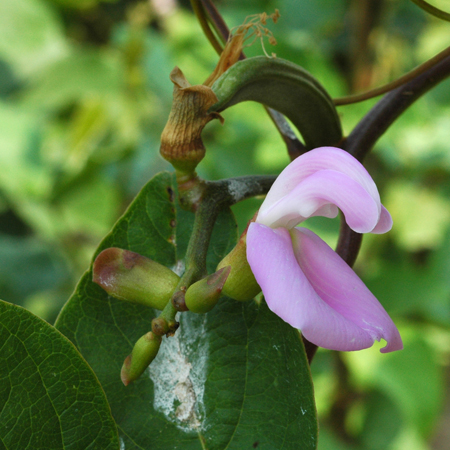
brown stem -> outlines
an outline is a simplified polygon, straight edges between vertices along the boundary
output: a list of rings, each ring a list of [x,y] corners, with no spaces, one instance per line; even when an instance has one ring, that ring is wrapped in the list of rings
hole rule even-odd
[[[447,57],[430,68],[426,71],[408,82],[385,95],[363,118],[352,131],[346,140],[343,148],[360,161],[362,161],[366,155],[372,148],[376,142],[400,115],[420,97],[442,81],[449,77],[450,73],[450,56]]]
[[[205,16],[213,26],[218,34],[222,37],[223,41],[226,42],[230,34],[230,30],[211,0],[190,0],[195,13],[201,22],[201,26],[205,30],[204,26],[208,25],[205,20]],[[281,136],[287,147],[289,157],[292,160],[304,153],[306,149],[302,142],[298,139],[287,121],[283,115],[272,109],[265,107],[266,110]],[[205,34],[220,56],[222,49],[218,50],[217,41],[211,30],[208,26],[208,31],[205,31]],[[239,59],[245,59],[245,54],[242,52]]]
[[[207,14],[209,20],[215,29],[217,33],[222,39],[224,44],[228,40],[230,32],[224,20],[213,3],[208,0],[200,0]]]
[[[351,267],[353,266],[355,262],[361,246],[362,240],[362,234],[354,232],[350,228],[345,221],[345,219],[341,216],[341,226],[340,233],[336,249],[336,251],[347,264]]]
[[[318,347],[318,346],[314,344],[309,341],[302,335],[302,338],[305,349],[306,354],[309,365],[311,365],[313,359],[317,351]]]
[[[372,108],[353,130],[342,147],[361,162],[376,142],[400,115],[420,97],[450,75],[450,56],[447,57],[410,81],[387,94]],[[337,251],[351,266],[356,259],[362,236],[349,229],[344,220],[341,220],[341,229]]]
[[[215,50],[220,55],[223,49],[222,45],[219,42],[210,27],[208,21],[208,16],[205,11],[205,9],[202,0],[191,0],[191,5],[196,16],[205,35]]]
[[[346,105],[363,101],[379,96],[388,92],[412,80],[446,58],[450,55],[450,47],[448,47],[429,60],[425,62],[396,80],[372,90],[362,93],[333,99],[333,101],[336,106]]]
[[[423,0],[410,0],[412,1],[418,6],[422,9],[434,16],[441,19],[446,21],[450,21],[450,14],[439,9],[433,6],[427,2]]]

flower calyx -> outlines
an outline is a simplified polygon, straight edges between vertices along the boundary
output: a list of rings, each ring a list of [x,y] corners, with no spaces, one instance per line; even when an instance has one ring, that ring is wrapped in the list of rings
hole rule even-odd
[[[216,118],[223,122],[223,118],[217,113],[208,111],[210,107],[218,101],[217,97],[209,86],[199,85],[191,86],[180,69],[176,66],[170,74],[170,78],[174,85],[172,108],[166,125],[162,133],[160,152],[163,157],[173,165],[177,172],[184,174],[192,174],[198,164],[203,158],[205,154],[205,148],[201,138],[202,130],[208,122]]]
[[[209,121],[218,118],[222,124],[224,120],[219,113],[208,110],[219,100],[211,88],[216,80],[241,58],[245,41],[252,38],[250,45],[257,39],[261,41],[264,52],[269,57],[263,46],[263,38],[268,37],[270,44],[275,45],[276,41],[271,32],[265,26],[268,19],[272,19],[274,23],[278,20],[279,14],[277,9],[273,14],[269,15],[265,13],[249,16],[243,24],[233,29],[222,53],[215,69],[202,85],[191,85],[178,67],[174,68],[170,74],[170,78],[174,85],[172,108],[166,125],[162,133],[160,151],[161,155],[172,164],[180,176],[194,174],[195,168],[205,155],[205,148],[201,138],[202,130]]]
[[[239,301],[249,301],[262,291],[257,282],[247,259],[246,253],[247,249],[246,241],[247,237],[247,228],[241,236],[238,242],[232,251],[218,264],[217,269],[221,269],[228,266],[231,266],[231,271],[224,285],[222,292],[225,295]]]

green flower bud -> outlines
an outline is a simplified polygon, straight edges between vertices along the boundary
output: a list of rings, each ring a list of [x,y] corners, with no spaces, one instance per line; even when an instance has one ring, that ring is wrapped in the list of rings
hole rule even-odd
[[[247,301],[253,299],[261,290],[248,263],[246,255],[246,231],[245,231],[232,251],[221,261],[217,267],[217,270],[227,266],[231,266],[231,272],[226,281],[222,291],[223,294],[238,301]]]
[[[108,248],[101,252],[96,259],[93,266],[93,281],[99,285],[110,295],[118,299],[141,304],[163,310],[170,299],[179,281],[179,277],[168,268],[150,259],[133,252],[117,248]]]
[[[125,386],[139,378],[156,356],[159,350],[162,338],[161,336],[155,336],[152,332],[148,332],[137,341],[131,353],[125,360],[121,370],[121,380]]]
[[[207,277],[200,280],[189,287],[185,296],[185,302],[187,307],[191,312],[198,313],[205,313],[211,310],[217,303],[220,297],[224,285],[231,271],[231,266],[221,268],[221,269]]]

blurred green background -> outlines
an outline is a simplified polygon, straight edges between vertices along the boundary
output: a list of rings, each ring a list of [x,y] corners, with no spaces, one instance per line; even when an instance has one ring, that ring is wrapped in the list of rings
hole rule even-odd
[[[0,299],[19,304],[51,322],[72,292],[98,244],[146,181],[160,170],[171,170],[158,154],[159,138],[171,108],[172,86],[167,74],[178,64],[193,85],[205,81],[218,59],[201,31],[186,1],[166,0],[137,1],[59,0],[0,0]],[[414,104],[381,139],[365,163],[381,190],[382,200],[394,217],[394,228],[388,235],[367,235],[355,268],[399,326],[406,348],[401,352],[381,356],[377,348],[345,354],[320,350],[312,366],[321,428],[319,449],[414,450],[449,449],[450,435],[450,84],[447,80]],[[247,15],[279,8],[281,17],[277,25],[269,24],[279,44],[273,48],[267,43],[267,50],[307,68],[335,98],[379,85],[396,78],[449,45],[450,25],[428,16],[409,0],[224,0],[215,2],[231,28],[240,24]],[[208,154],[199,167],[200,176],[211,179],[252,174],[277,173],[289,162],[283,143],[261,105],[245,103],[224,112],[225,124],[209,123],[203,134]],[[374,100],[338,108],[347,134],[373,104]],[[336,241],[338,222],[315,219],[310,225],[331,244]],[[261,202],[254,198],[234,207],[241,230]],[[246,50],[248,55],[263,54],[259,42]],[[448,1],[435,1],[434,6],[448,7]]]

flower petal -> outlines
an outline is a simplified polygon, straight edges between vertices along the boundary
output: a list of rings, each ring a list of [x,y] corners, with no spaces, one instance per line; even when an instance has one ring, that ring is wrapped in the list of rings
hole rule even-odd
[[[373,230],[372,229],[371,233],[378,234],[382,234],[387,232],[390,231],[393,225],[393,221],[391,215],[383,205],[381,205],[381,211],[379,220],[377,224]]]
[[[293,252],[291,237],[288,231],[283,228],[273,229],[257,223],[252,223],[249,227],[247,237],[247,258],[257,281],[261,287],[269,307],[272,311],[295,328],[299,328],[307,339],[319,346],[326,348],[345,351],[358,350],[369,347],[374,343],[371,334],[343,316],[336,311],[319,297],[302,271]]]
[[[320,147],[304,154],[297,158],[284,169],[274,183],[261,207],[260,211],[263,212],[294,189],[297,185],[307,177],[316,172],[325,169],[337,171],[347,175],[362,186],[377,203],[380,204],[380,197],[376,186],[370,175],[361,163],[344,150],[332,147]]]
[[[271,227],[283,227],[292,228],[306,218],[316,215],[323,211],[325,205],[336,205],[341,209],[349,226],[356,232],[363,233],[372,231],[376,226],[379,220],[381,204],[376,202],[363,186],[347,175],[334,170],[320,170],[305,178],[289,193],[269,208],[259,213],[256,221]]]
[[[355,273],[327,244],[311,231],[304,228],[295,228],[291,233],[294,243],[294,252],[299,265],[316,292],[332,309],[371,335],[373,340],[382,338],[387,341],[387,346],[382,349],[383,353],[402,349],[403,345],[400,335],[395,325],[383,307]]]

